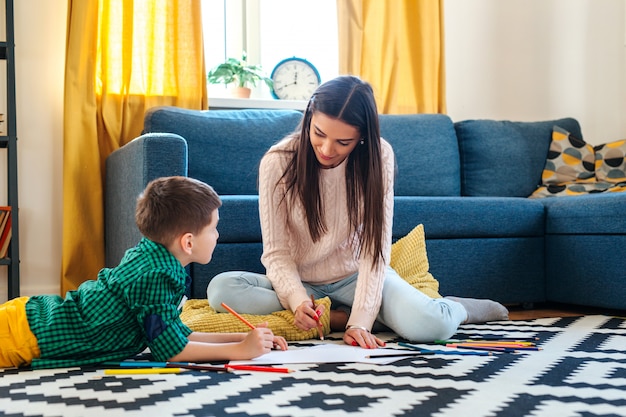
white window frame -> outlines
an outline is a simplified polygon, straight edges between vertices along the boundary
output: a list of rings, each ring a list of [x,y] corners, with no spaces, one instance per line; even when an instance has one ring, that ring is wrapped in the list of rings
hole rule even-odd
[[[257,64],[262,63],[261,26],[261,7],[263,0],[222,0],[222,18],[223,44],[223,56],[219,57],[221,62],[229,57],[241,57],[242,51],[246,50],[248,63]],[[208,85],[210,106],[213,107],[217,101],[220,107],[229,105],[227,101],[242,101],[234,99],[229,99],[228,89],[222,85]],[[252,98],[264,101],[281,101],[273,99],[271,93],[265,84],[261,83],[252,91]],[[205,54],[215,61],[215,44],[211,45],[211,52],[205,40]],[[264,64],[263,68],[269,77],[276,63]],[[304,108],[303,103],[289,104],[289,108]],[[315,2],[309,3],[302,0],[291,0],[295,3],[300,2],[316,7]],[[280,103],[274,103],[269,107],[285,107]],[[215,64],[207,63],[207,72]],[[203,7],[209,7],[208,0],[204,1]],[[249,106],[253,104],[249,101],[242,104]],[[213,15],[215,23],[219,16]],[[239,30],[232,30],[232,28],[242,28]],[[216,0],[211,0],[214,6]],[[206,15],[204,9],[202,13]],[[332,74],[328,77],[336,75]]]

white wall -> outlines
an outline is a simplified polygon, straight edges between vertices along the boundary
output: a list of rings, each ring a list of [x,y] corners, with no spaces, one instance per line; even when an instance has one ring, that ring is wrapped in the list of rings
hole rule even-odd
[[[60,287],[62,199],[62,156],[63,94],[67,0],[14,0],[15,34],[18,156],[21,270],[21,295],[31,295],[41,293],[58,293]],[[0,300],[6,300],[6,267],[1,267],[0,272]],[[0,173],[6,168],[2,162]]]
[[[445,13],[447,92],[448,113],[454,121],[477,118],[489,118],[515,120],[543,120],[571,116],[580,121],[585,141],[595,144],[626,138],[626,51],[625,0],[445,0]]]
[[[482,118],[518,120],[543,120],[567,116],[576,117],[581,123],[585,139],[595,144],[626,137],[626,74],[625,51],[626,33],[624,0],[445,0],[448,114],[455,120]],[[17,105],[21,246],[21,287],[23,295],[58,292],[61,266],[63,77],[67,0],[15,0],[17,90]],[[0,301],[6,299],[6,268],[0,267]]]

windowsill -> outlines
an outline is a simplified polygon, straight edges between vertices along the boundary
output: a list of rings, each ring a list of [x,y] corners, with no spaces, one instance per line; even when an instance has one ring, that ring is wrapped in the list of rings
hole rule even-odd
[[[246,99],[240,98],[214,97],[209,97],[209,109],[293,109],[303,111],[306,109],[307,101],[293,100],[264,99],[250,98]]]

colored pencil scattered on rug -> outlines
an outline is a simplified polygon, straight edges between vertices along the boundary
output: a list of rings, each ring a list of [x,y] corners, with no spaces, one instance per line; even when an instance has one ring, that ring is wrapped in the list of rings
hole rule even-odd
[[[536,346],[535,342],[536,338],[490,338],[460,339],[437,340],[433,343],[440,345],[443,345],[450,348],[469,349],[498,352],[513,353],[517,353],[521,351],[535,351],[542,350],[542,348]]]

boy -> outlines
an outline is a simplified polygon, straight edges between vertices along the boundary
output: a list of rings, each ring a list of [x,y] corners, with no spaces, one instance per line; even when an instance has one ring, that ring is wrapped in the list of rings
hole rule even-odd
[[[260,326],[248,333],[194,333],[180,320],[179,313],[183,303],[187,277],[185,266],[192,262],[205,264],[210,261],[219,236],[217,229],[221,201],[211,186],[187,177],[166,177],[151,181],[137,200],[136,224],[144,237],[135,247],[128,250],[117,267],[101,269],[96,281],[85,281],[77,290],[68,292],[64,299],[56,295],[21,297],[0,305],[0,367],[16,367],[31,364],[33,368],[67,367],[123,360],[139,353],[148,346],[156,361],[208,362],[214,360],[236,360],[253,358],[268,352],[275,346],[283,350],[288,347],[285,339],[274,335],[268,327]]]

